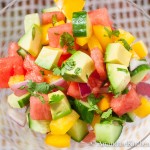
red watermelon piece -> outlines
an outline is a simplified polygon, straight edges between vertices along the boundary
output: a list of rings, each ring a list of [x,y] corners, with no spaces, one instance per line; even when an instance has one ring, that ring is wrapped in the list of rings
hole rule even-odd
[[[14,42],[10,42],[8,48],[8,56],[19,56],[17,52],[18,51],[20,47],[19,47],[18,43]]]
[[[132,111],[137,108],[140,104],[140,99],[135,89],[135,88],[132,87],[130,91],[126,94],[120,96],[116,98],[114,97],[112,97],[111,102],[111,106],[113,110],[116,114],[120,116],[128,112]]]
[[[112,25],[112,23],[109,17],[108,10],[105,8],[101,8],[99,9],[93,10],[88,13],[91,21],[92,25],[96,25],[109,26],[111,27]]]
[[[50,109],[50,105],[48,103],[48,95],[44,94],[41,95],[44,97],[45,103],[42,103],[38,97],[31,96],[30,99],[30,115],[33,120],[51,120],[52,118]]]

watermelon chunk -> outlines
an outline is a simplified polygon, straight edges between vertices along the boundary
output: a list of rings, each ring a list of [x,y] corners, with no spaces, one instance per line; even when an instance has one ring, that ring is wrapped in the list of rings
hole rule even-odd
[[[112,25],[112,23],[109,17],[108,10],[105,8],[101,8],[99,9],[93,10],[88,13],[91,21],[92,25],[96,25],[109,26],[111,27]]]
[[[50,110],[50,105],[48,103],[48,95],[44,94],[41,95],[44,97],[45,103],[42,103],[38,97],[31,96],[30,99],[30,115],[33,120],[51,120],[52,118]]]
[[[116,114],[120,116],[128,112],[132,111],[137,108],[140,104],[140,99],[137,93],[136,92],[135,88],[132,87],[130,91],[126,94],[120,96],[116,98],[114,96],[111,100],[111,106],[113,110]]]
[[[18,43],[14,42],[10,42],[8,48],[8,56],[19,56],[17,52],[18,51],[20,47],[19,47]]]

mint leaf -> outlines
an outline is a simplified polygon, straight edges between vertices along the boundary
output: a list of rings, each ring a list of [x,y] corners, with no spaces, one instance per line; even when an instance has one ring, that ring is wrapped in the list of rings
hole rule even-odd
[[[117,41],[121,41],[122,42],[124,46],[128,51],[132,49],[125,39],[122,39],[122,38]]]
[[[77,67],[74,72],[77,76],[78,75],[81,73],[82,69],[78,67]]]
[[[55,23],[59,22],[57,20],[57,15],[55,14],[53,15],[52,16],[52,24],[55,25]]]
[[[109,118],[112,114],[112,109],[108,109],[107,111],[102,113],[101,118],[105,119]]]
[[[60,102],[64,97],[64,95],[57,94],[53,94],[50,99],[49,103],[52,104]]]
[[[74,39],[72,35],[67,32],[65,32],[61,35],[60,40],[60,45],[63,49],[64,46],[70,47],[68,48],[72,48],[74,45]]]
[[[96,98],[94,94],[90,94],[87,99],[88,99],[88,103],[90,107],[89,106],[89,111],[94,111],[99,114],[100,114],[103,112],[98,108],[97,103],[104,97],[102,96],[98,97],[100,98]]]

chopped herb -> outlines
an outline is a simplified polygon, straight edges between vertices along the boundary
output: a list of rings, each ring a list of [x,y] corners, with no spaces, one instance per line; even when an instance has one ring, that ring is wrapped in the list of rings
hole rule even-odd
[[[122,93],[116,92],[113,88],[111,84],[108,89],[108,92],[112,93],[116,96],[114,97],[117,97]]]
[[[118,40],[122,42],[124,46],[128,51],[132,49],[125,39],[122,39],[122,38]]]
[[[32,33],[32,40],[34,40],[36,32],[35,26],[34,28],[33,26]]]
[[[107,111],[102,113],[101,118],[105,119],[109,118],[112,114],[112,109],[108,109]]]
[[[55,32],[53,33],[56,35],[61,35],[59,33]]]
[[[89,111],[96,111],[96,113],[101,114],[102,112],[98,107],[96,104],[104,97],[102,96],[101,96],[97,98],[93,95],[95,94],[90,94],[88,97],[88,101],[89,107],[90,105]]]
[[[122,94],[127,94],[129,91],[128,87],[127,89],[126,87],[122,92]]]
[[[107,35],[103,35],[106,37],[107,36],[110,38],[113,36],[119,37],[120,33],[119,30],[114,30],[112,31],[105,27],[104,28],[107,33]]]
[[[43,70],[40,70],[40,73],[43,75],[45,75]]]
[[[57,15],[55,14],[53,15],[52,16],[52,24],[55,25],[55,23],[59,22],[57,20]]]
[[[53,94],[50,99],[49,103],[52,104],[60,102],[64,97],[64,95],[57,94]]]
[[[69,49],[68,47],[67,51],[68,53],[73,54],[76,52],[78,52],[74,49]]]
[[[123,68],[117,68],[118,71],[122,71],[123,72],[128,73],[128,70]]]
[[[74,72],[76,75],[80,75],[78,74],[81,73],[82,69],[78,67],[77,67]]]
[[[68,52],[72,53],[73,52],[76,50],[73,50],[74,42],[74,37],[70,34],[67,32],[65,32],[61,35],[60,40],[60,45],[63,49],[64,46],[68,46],[67,47]]]
[[[22,85],[22,86],[18,88],[18,89],[22,90],[26,88],[26,86]]]
[[[72,59],[68,59],[64,64],[64,68],[69,71],[74,69],[76,65],[76,62]]]

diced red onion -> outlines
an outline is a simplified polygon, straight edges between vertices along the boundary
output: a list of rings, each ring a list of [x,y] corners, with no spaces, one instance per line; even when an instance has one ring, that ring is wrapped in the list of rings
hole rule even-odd
[[[105,87],[101,87],[99,91],[99,94],[105,94],[109,93],[109,87],[107,86],[103,86]]]
[[[149,84],[145,82],[139,82],[141,83],[137,84],[136,89],[138,94],[145,96],[146,96],[150,97],[150,84]]]
[[[27,107],[25,107],[21,109],[17,109],[9,108],[7,112],[10,118],[14,121],[19,125],[23,127],[25,126],[26,122],[26,114],[25,113],[27,109]]]
[[[27,93],[27,91],[24,87],[24,89],[18,89],[22,86],[26,86],[28,82],[27,79],[26,81],[20,82],[15,84],[10,87],[12,91],[13,91],[16,96],[21,96]]]
[[[87,96],[91,93],[91,90],[87,83],[78,83],[80,92],[81,94],[82,99],[83,98]]]
[[[52,85],[61,86],[62,88],[67,89],[68,88],[68,84],[67,81],[66,81],[62,78],[59,79],[50,83],[50,85]]]

